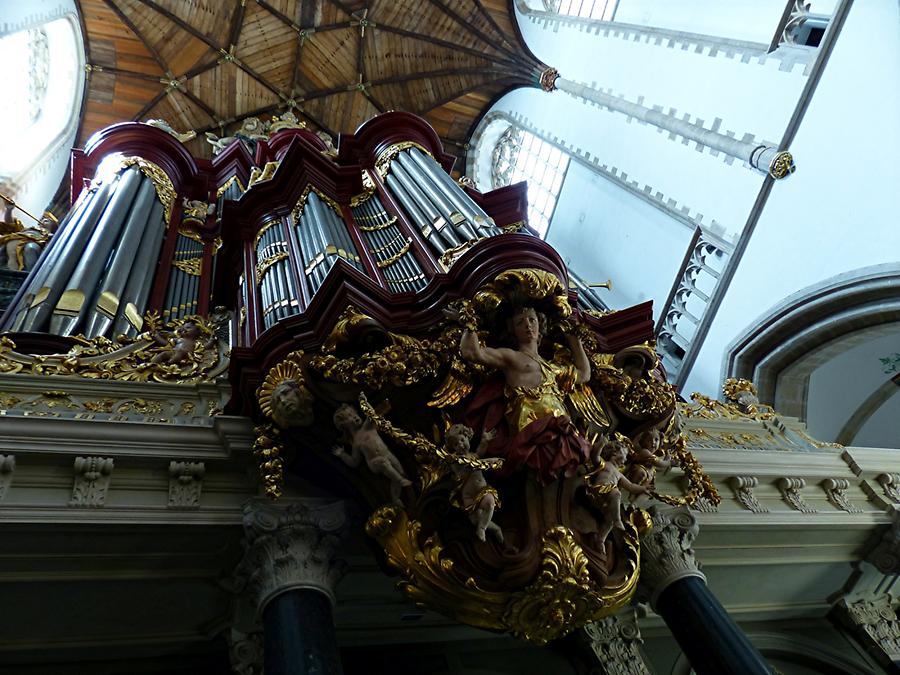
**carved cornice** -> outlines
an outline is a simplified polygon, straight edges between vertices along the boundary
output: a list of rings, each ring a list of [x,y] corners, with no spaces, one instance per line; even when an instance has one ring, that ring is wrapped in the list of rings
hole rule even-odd
[[[653,513],[653,529],[641,538],[641,574],[638,593],[650,599],[651,605],[655,605],[659,596],[668,586],[682,578],[694,576],[706,580],[705,576],[700,570],[692,549],[693,542],[699,531],[699,527],[695,517],[686,507],[663,512],[659,511]]]
[[[294,589],[313,589],[322,592],[334,603],[336,585],[345,571],[345,563],[334,557],[348,529],[349,520],[344,501],[321,504],[294,503],[286,507],[277,507],[266,501],[254,499],[245,505],[243,520],[245,536],[245,554],[236,573],[239,588],[249,595],[257,613],[261,614],[266,604],[277,595]]]

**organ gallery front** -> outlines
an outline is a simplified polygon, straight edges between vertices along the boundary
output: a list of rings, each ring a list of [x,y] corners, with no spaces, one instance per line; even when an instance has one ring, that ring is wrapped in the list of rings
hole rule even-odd
[[[3,414],[55,423],[141,423],[142,434],[192,427],[227,437],[228,420],[246,421],[247,443],[232,442],[253,479],[234,529],[243,526],[243,545],[233,575],[232,661],[265,662],[265,673],[340,672],[339,646],[333,628],[342,545],[349,538],[366,541],[379,568],[408,600],[457,622],[542,646],[557,643],[615,615],[639,599],[648,602],[669,623],[698,673],[771,671],[706,587],[691,552],[691,508],[716,508],[720,492],[687,446],[684,417],[655,350],[651,303],[610,311],[594,286],[602,270],[568,270],[558,252],[528,229],[525,184],[485,192],[452,174],[453,160],[424,119],[393,111],[372,119],[332,147],[290,114],[266,122],[258,132],[219,140],[212,160],[193,158],[165,125],[124,123],[100,131],[72,160],[72,207],[3,316],[0,372],[29,382]],[[171,458],[167,508],[202,509],[214,461],[193,459],[187,433],[181,458]],[[78,456],[71,505],[102,508],[114,498],[121,459]],[[688,519],[668,516],[660,508],[681,507]],[[116,397],[121,387],[132,397],[126,407]],[[90,398],[87,382],[107,396]],[[734,391],[749,391],[749,383],[731,383]]]

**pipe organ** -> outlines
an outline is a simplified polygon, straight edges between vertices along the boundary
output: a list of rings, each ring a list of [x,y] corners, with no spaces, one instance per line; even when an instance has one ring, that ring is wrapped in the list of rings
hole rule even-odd
[[[159,128],[133,123],[115,125],[98,134],[84,151],[74,151],[72,176],[74,205],[7,312],[0,330],[111,338],[141,332],[145,314],[156,311],[164,321],[182,320],[220,305],[234,310],[237,346],[250,346],[266,333],[297,322],[311,321],[307,309],[381,295],[384,303],[433,303],[434,289],[465,260],[478,259],[481,242],[497,241],[496,250],[515,258],[516,250],[550,248],[541,242],[529,243],[524,185],[512,186],[482,195],[457,183],[448,172],[454,159],[445,153],[434,130],[413,114],[386,113],[363,125],[355,134],[341,136],[337,155],[301,123],[278,123],[267,139],[257,141],[254,152],[238,138],[210,161],[193,158],[179,141]],[[584,309],[606,310],[592,288],[572,273],[569,281]]]

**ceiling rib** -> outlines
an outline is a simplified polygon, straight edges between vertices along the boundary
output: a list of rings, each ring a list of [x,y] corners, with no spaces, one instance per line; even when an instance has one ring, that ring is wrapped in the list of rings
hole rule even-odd
[[[494,46],[494,48],[507,54],[512,57],[514,61],[525,64],[521,57],[514,52],[511,52],[501,45],[494,44],[495,38],[493,39],[470,25],[452,9],[445,5],[439,0],[429,0],[430,3],[438,8],[461,26],[481,38],[486,44]]]
[[[521,65],[517,62],[499,58],[489,53],[466,47],[434,37],[434,36],[417,33],[390,25],[379,23],[374,26],[376,30],[392,33],[413,39],[427,42],[459,52],[480,58],[491,60],[496,63],[514,66]]]
[[[138,28],[113,0],[103,0],[106,5],[110,8],[128,29],[129,29],[148,51],[166,76],[171,78],[173,75],[160,54],[153,45],[149,42]]]

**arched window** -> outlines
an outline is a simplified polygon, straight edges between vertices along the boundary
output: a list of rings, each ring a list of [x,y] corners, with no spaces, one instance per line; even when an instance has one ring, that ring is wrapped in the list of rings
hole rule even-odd
[[[566,15],[608,21],[612,21],[614,16],[618,0],[542,0],[546,11]]]
[[[62,18],[0,37],[0,61],[4,66],[4,93],[0,100],[0,126],[4,131],[4,151],[0,155],[0,177],[11,178],[18,181],[54,146],[74,129],[78,119],[83,82],[83,56],[76,26],[71,18]]]
[[[500,137],[493,149],[491,161],[491,181],[493,189],[521,181],[528,181],[528,223],[543,238],[546,234],[568,166],[569,158],[566,153],[543,141],[533,134],[515,125],[511,125]]]

